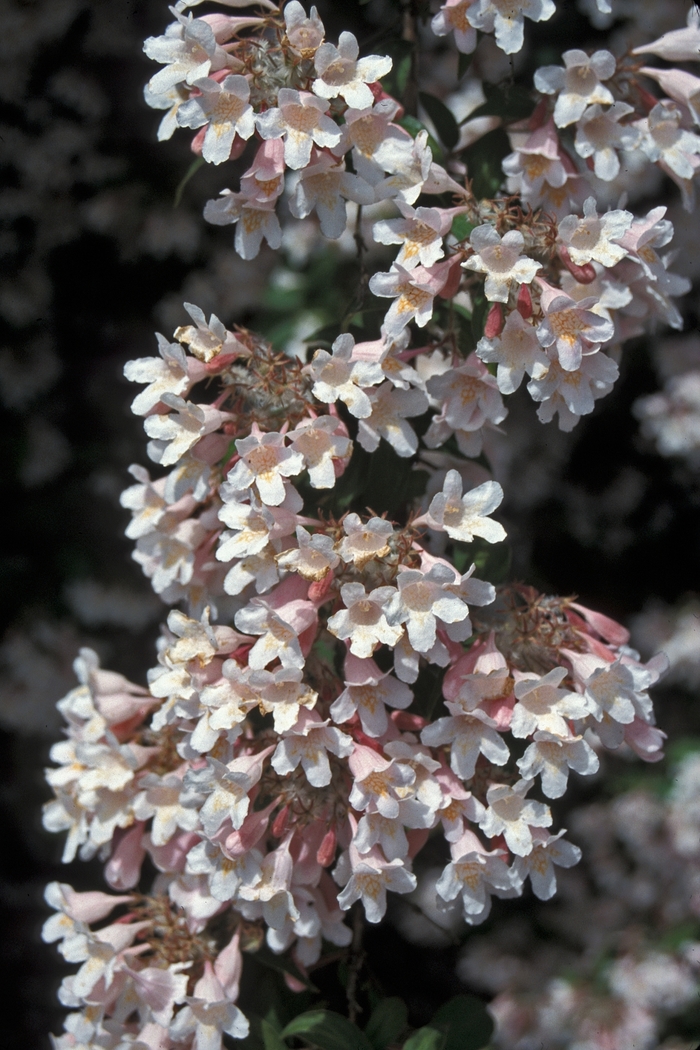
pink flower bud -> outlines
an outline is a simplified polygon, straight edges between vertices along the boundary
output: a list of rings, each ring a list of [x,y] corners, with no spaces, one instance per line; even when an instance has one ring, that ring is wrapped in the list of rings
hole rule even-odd
[[[566,247],[562,245],[558,247],[558,253],[563,263],[579,284],[588,284],[595,280],[597,275],[595,269],[591,263],[587,263],[583,265],[578,265],[573,262]]]
[[[523,319],[527,320],[532,316],[533,310],[531,295],[528,287],[525,283],[519,286],[516,307]]]
[[[494,303],[490,308],[487,317],[484,330],[484,336],[488,339],[494,338],[500,335],[504,326],[504,320],[502,307],[500,303]]]
[[[337,844],[337,836],[334,828],[330,828],[325,835],[317,852],[316,857],[318,863],[324,868],[331,864],[335,856]]]

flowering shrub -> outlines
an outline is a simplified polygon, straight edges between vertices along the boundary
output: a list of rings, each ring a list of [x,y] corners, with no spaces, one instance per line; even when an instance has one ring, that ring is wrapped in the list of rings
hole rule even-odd
[[[165,111],[158,138],[192,128],[192,151],[213,166],[244,158],[238,189],[226,188],[203,209],[209,223],[235,226],[235,248],[244,260],[282,244],[282,224],[316,215],[324,237],[344,237],[352,202],[361,275],[355,303],[300,359],[280,352],[262,337],[185,303],[192,323],[158,339],[158,356],[129,361],[124,375],[143,387],[134,400],[159,477],[138,465],[122,498],[138,563],[170,610],[146,689],[100,667],[95,652],[85,648],[74,665],[81,684],[59,702],[68,737],[52,749],[45,827],[67,832],[64,859],[101,857],[112,895],[51,883],[45,935],[79,971],[63,980],[59,998],[72,1011],[56,1047],[219,1050],[228,1037],[277,1050],[294,1036],[321,1048],[360,1047],[458,1050],[470,1026],[475,1050],[491,1037],[477,1004],[458,998],[412,1035],[400,1003],[381,999],[363,1032],[357,1026],[362,925],[384,919],[388,891],[405,896],[417,888],[414,860],[434,833],[447,842],[450,858],[433,884],[440,908],[458,901],[468,925],[487,919],[493,897],[519,897],[528,881],[540,901],[556,893],[555,867],[571,868],[582,853],[556,829],[548,801],[565,795],[570,774],[593,775],[606,749],[658,761],[663,743],[648,691],[666,668],[663,656],[643,664],[623,626],[575,601],[504,581],[505,528],[494,518],[504,495],[487,458],[511,396],[525,379],[540,420],[569,431],[614,386],[622,344],[658,320],[681,327],[674,299],[689,287],[662,252],[674,233],[662,206],[640,216],[603,198],[631,157],[670,176],[691,208],[700,141],[694,131],[697,78],[682,70],[644,66],[648,55],[671,61],[698,57],[698,19],[617,59],[609,50],[566,50],[560,64],[539,67],[531,96],[515,100],[501,88],[461,125],[443,100],[421,92],[426,126],[405,108],[390,56],[361,54],[352,32],[331,43],[316,10],[259,0],[255,14],[193,14],[181,0],[164,35],[146,40],[145,52],[162,66],[145,88],[148,105]],[[343,959],[349,1019],[323,1008],[302,1013],[285,1027],[237,1006],[246,954],[272,960],[293,990],[309,989],[314,968]],[[431,22],[465,56],[490,36],[505,56],[521,51],[528,25],[552,18],[553,0],[505,6],[495,0],[448,0]],[[508,136],[510,152],[495,161],[487,140],[492,132]],[[372,240],[396,255],[366,245],[362,208],[373,208]],[[651,420],[656,409],[643,401],[636,411]]]

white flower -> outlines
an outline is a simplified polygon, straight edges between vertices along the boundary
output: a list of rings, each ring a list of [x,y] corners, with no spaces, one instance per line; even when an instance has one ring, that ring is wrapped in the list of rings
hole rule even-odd
[[[390,57],[370,56],[358,60],[359,48],[355,36],[349,32],[341,32],[337,48],[328,42],[321,44],[315,55],[315,66],[318,77],[313,83],[312,87],[315,94],[325,99],[332,99],[341,96],[349,106],[360,109],[372,106],[373,96],[367,84],[377,82],[392,69],[392,61]]]
[[[624,117],[634,112],[633,107],[621,101],[616,101],[604,111],[598,103],[590,106],[585,110],[577,124],[575,143],[575,150],[583,159],[594,158],[594,172],[597,178],[607,181],[616,179],[620,171],[620,161],[617,153],[617,149],[630,150],[635,149],[639,143],[641,133],[637,127],[630,125],[621,126],[619,122]]]
[[[194,995],[186,997],[186,1004],[175,1016],[169,1028],[169,1033],[175,1041],[182,1042],[189,1036],[194,1035],[192,1046],[198,1050],[221,1050],[223,1032],[237,1039],[245,1039],[249,1032],[249,1022],[224,990],[208,959],[205,963],[205,972],[194,987]]]
[[[241,558],[260,553],[268,546],[276,522],[269,509],[255,500],[252,504],[231,501],[223,504],[219,511],[219,518],[234,531],[223,533],[216,554],[218,560],[228,562],[235,558]]]
[[[475,28],[468,22],[467,11],[476,0],[447,0],[430,22],[433,33],[438,36],[446,36],[453,30],[456,48],[463,54],[470,54],[475,50],[477,42],[477,34]]]
[[[400,108],[394,99],[384,98],[370,108],[360,109],[349,108],[344,115],[345,123],[341,126],[342,138],[333,151],[336,155],[345,155],[351,148],[355,171],[372,186],[381,182],[385,172],[395,172],[404,168],[413,150],[413,140],[406,130],[391,122]]]
[[[162,521],[168,511],[168,507],[163,494],[165,479],[151,480],[147,470],[139,465],[132,465],[128,470],[139,483],[124,490],[120,496],[120,505],[132,511],[132,519],[124,534],[131,539],[137,539],[154,531]]]
[[[424,441],[428,448],[435,448],[443,444],[455,432],[458,446],[464,456],[478,456],[482,447],[482,429],[487,422],[498,424],[506,417],[507,413],[495,379],[475,354],[470,354],[465,363],[456,368],[450,368],[429,378],[426,385],[429,393],[441,406],[440,414],[434,417],[424,437]]]
[[[467,10],[467,18],[472,26],[487,33],[495,32],[496,45],[508,55],[516,53],[522,49],[524,37],[524,18],[527,17],[536,22],[545,21],[552,17],[556,9],[553,0],[518,0],[517,4],[509,0],[478,0]]]
[[[548,827],[552,822],[551,810],[545,804],[524,799],[532,784],[531,780],[520,780],[512,787],[496,784],[490,786],[487,791],[488,808],[479,823],[480,827],[489,838],[503,834],[510,850],[518,856],[524,857],[531,853],[534,847],[531,827]]]
[[[582,266],[594,261],[610,269],[627,254],[626,249],[616,242],[621,240],[631,225],[633,217],[631,213],[623,210],[608,211],[599,217],[596,208],[595,197],[589,197],[584,203],[584,218],[568,215],[559,222],[559,238],[566,247],[571,260],[577,265]]]
[[[603,50],[597,51],[590,57],[582,50],[575,49],[563,53],[565,67],[553,66],[540,67],[536,72],[534,80],[536,89],[545,94],[558,94],[554,112],[554,121],[558,127],[565,127],[579,120],[589,105],[596,104],[611,104],[615,101],[611,91],[600,82],[614,76],[616,68],[615,58],[610,52]]]
[[[275,210],[275,201],[259,202],[244,193],[236,193],[224,188],[218,199],[209,200],[205,205],[204,217],[207,222],[219,226],[237,224],[235,236],[235,247],[238,254],[246,261],[257,257],[264,237],[272,249],[278,249],[282,242],[282,232]]]
[[[271,759],[272,766],[280,776],[285,776],[292,772],[301,764],[311,786],[319,788],[330,784],[332,775],[327,753],[329,751],[341,758],[348,757],[353,751],[353,740],[336,728],[329,725],[330,719],[321,720],[316,716],[306,711],[301,711],[297,722],[289,729],[285,731]]]
[[[342,236],[347,226],[346,199],[362,205],[374,203],[374,193],[370,185],[358,175],[346,171],[344,160],[338,160],[325,151],[315,158],[313,162],[305,167],[289,201],[290,212],[297,218],[305,218],[316,209],[324,236],[336,239]]]
[[[178,126],[177,115],[179,107],[188,100],[189,94],[180,84],[174,84],[160,91],[154,91],[149,83],[144,86],[144,100],[150,108],[161,110],[167,110],[160,123],[157,133],[158,142],[169,140]]]
[[[189,874],[207,876],[210,894],[218,901],[225,902],[233,899],[242,885],[255,885],[261,878],[260,870],[262,855],[257,849],[251,849],[241,855],[232,856],[224,852],[220,843],[203,839],[188,851],[185,870]]]
[[[517,230],[510,230],[502,238],[491,224],[484,224],[473,229],[468,241],[476,253],[461,264],[466,268],[486,274],[484,295],[490,301],[507,303],[511,287],[515,284],[519,285],[531,283],[541,265],[528,257],[521,254],[524,243],[523,235]]]
[[[491,481],[485,482],[462,496],[462,479],[457,470],[449,470],[445,477],[442,491],[433,497],[426,515],[426,520],[430,527],[447,533],[451,538],[470,543],[477,535],[492,543],[499,542],[505,539],[506,533],[502,526],[488,517],[500,504],[503,498],[503,490],[497,482]]]
[[[532,376],[538,365],[546,367],[549,361],[542,351],[533,324],[525,320],[516,309],[509,313],[500,336],[482,337],[477,344],[476,353],[483,362],[498,364],[496,377],[499,391],[503,394],[513,393],[519,386],[525,373]]]
[[[534,894],[541,900],[550,900],[556,891],[556,880],[553,865],[569,868],[578,863],[581,857],[581,850],[576,846],[562,839],[566,829],[561,830],[554,836],[536,828],[533,832],[533,851],[526,857],[517,857],[513,866],[513,874],[521,884],[529,874]]]
[[[320,534],[310,535],[303,527],[297,526],[296,533],[298,548],[291,548],[276,557],[278,565],[290,571],[297,572],[306,579],[316,581],[323,579],[340,561],[339,556],[335,553],[333,541],[330,537]]]
[[[384,382],[378,388],[367,392],[371,405],[371,414],[359,420],[357,440],[362,447],[370,453],[376,450],[382,437],[390,444],[399,457],[409,457],[417,451],[418,439],[413,429],[406,421],[406,417],[419,416],[428,409],[428,397],[418,389],[398,389],[390,382]]]
[[[453,713],[449,716],[440,718],[421,730],[421,741],[429,746],[438,746],[450,743],[450,765],[453,772],[463,780],[468,781],[474,776],[477,758],[480,752],[494,765],[505,765],[510,757],[509,749],[496,728],[497,723],[478,708],[468,714],[464,713],[458,705],[448,703],[447,708]]]
[[[396,138],[391,138],[385,148],[376,150],[375,159],[390,174],[375,185],[376,200],[401,198],[405,203],[413,204],[428,182],[433,165],[432,152],[427,143],[428,134],[425,130],[418,133],[414,141],[409,135],[403,142]]]
[[[341,399],[355,418],[365,418],[371,414],[371,404],[367,395],[361,388],[381,383],[384,377],[381,367],[376,363],[352,360],[354,340],[350,334],[346,333],[339,336],[332,345],[332,355],[324,350],[317,350],[308,369],[315,380],[312,392],[319,401],[330,404]]]
[[[150,833],[152,842],[157,846],[164,846],[173,836],[179,828],[189,831],[195,831],[199,823],[197,813],[193,809],[183,807],[180,798],[183,783],[177,774],[172,773],[161,776],[154,774],[148,774],[140,780],[141,793],[136,797],[134,804],[134,814],[137,820],[147,820],[154,817]]]
[[[288,88],[281,88],[278,94],[278,108],[271,108],[256,116],[256,124],[262,139],[283,138],[285,143],[284,157],[286,165],[295,170],[306,167],[310,162],[312,146],[332,147],[338,144],[342,134],[336,123],[327,115],[328,103],[307,92],[301,92]]]
[[[187,345],[194,356],[206,363],[212,360],[226,347],[231,351],[240,351],[242,347],[215,314],[211,314],[208,324],[202,310],[196,305],[189,303],[184,303],[184,308],[195,323],[194,325],[181,326],[176,329],[174,336],[178,341]]]
[[[355,779],[349,798],[350,806],[359,811],[377,812],[388,819],[395,819],[399,815],[400,802],[413,794],[416,776],[414,770],[409,766],[392,759],[388,760],[365,745],[355,745],[354,750],[349,762],[350,769]]]
[[[334,463],[340,463],[347,460],[352,450],[352,443],[338,418],[329,415],[310,419],[303,419],[289,435],[290,443],[294,451],[302,454],[311,485],[318,489],[334,488],[336,478]]]
[[[377,646],[383,643],[393,647],[403,633],[402,627],[388,624],[384,610],[390,600],[396,592],[393,587],[379,587],[367,593],[362,583],[349,583],[341,586],[341,597],[345,606],[328,619],[328,628],[338,639],[350,641],[350,651],[356,656],[365,658],[370,657]]]
[[[209,78],[197,80],[194,85],[202,93],[179,107],[176,119],[182,127],[197,128],[207,125],[202,146],[202,156],[208,163],[220,164],[229,159],[232,144],[236,136],[244,140],[250,139],[256,129],[253,110],[249,102],[250,88],[247,79],[240,75],[229,75],[221,84]]]
[[[193,19],[191,15],[188,19],[178,16],[178,22],[170,25],[165,34],[159,37],[149,37],[144,44],[144,51],[149,58],[161,63],[166,63],[166,67],[154,75],[149,82],[149,88],[152,93],[159,94],[184,81],[191,86],[197,79],[207,77],[209,73],[227,67],[229,60],[227,53],[217,44],[211,27],[202,19]]]
[[[351,876],[347,884],[338,896],[338,902],[341,909],[348,910],[356,900],[362,900],[367,920],[372,923],[379,923],[386,912],[386,891],[390,890],[397,893],[408,893],[416,888],[416,877],[409,872],[400,857],[387,862],[380,850],[374,847],[362,856],[355,850]]]
[[[558,411],[560,429],[570,431],[581,416],[593,411],[595,400],[608,394],[619,375],[619,369],[615,362],[601,352],[582,357],[579,369],[565,371],[558,361],[553,361],[544,375],[533,378],[528,385],[528,391],[534,400],[542,403],[537,413],[541,422],[549,422]]]
[[[166,393],[176,395],[186,394],[191,384],[188,369],[188,362],[182,347],[177,343],[169,343],[161,334],[156,333],[161,359],[151,357],[128,361],[124,367],[124,375],[128,381],[150,384],[138,394],[132,403],[131,410],[137,415],[145,416],[161,401],[162,395]]]
[[[556,289],[543,296],[541,303],[545,317],[535,331],[542,347],[551,347],[556,354],[561,368],[568,372],[575,372],[581,369],[584,355],[592,355],[602,344],[612,338],[614,331],[614,323],[590,309],[598,302],[593,296],[577,301]],[[549,376],[551,365],[547,370],[542,366],[538,366],[528,387],[531,394],[543,377]]]
[[[319,695],[303,681],[302,671],[296,668],[283,666],[272,671],[260,670],[253,671],[249,679],[250,686],[256,689],[258,703],[262,712],[273,714],[275,732],[282,733],[290,729],[300,717],[302,708],[313,709],[317,701]]]
[[[452,859],[442,873],[435,886],[437,894],[445,901],[452,901],[461,896],[466,921],[471,924],[481,923],[487,918],[491,907],[490,890],[494,890],[500,895],[510,896],[514,885],[511,873],[503,859],[506,851],[499,849],[488,852],[472,832],[467,830],[458,841],[451,844]]]
[[[405,624],[410,643],[417,652],[428,653],[435,644],[438,621],[444,624],[455,624],[467,620],[469,613],[468,605],[449,588],[456,581],[452,567],[435,563],[428,572],[403,568],[397,579],[398,590],[387,606],[387,618],[390,624]]]
[[[286,489],[283,479],[299,474],[304,468],[303,455],[285,446],[285,436],[276,432],[262,433],[257,424],[253,424],[250,436],[236,441],[236,448],[241,458],[227,476],[227,481],[231,489],[237,489],[243,492],[255,484],[262,503],[274,507],[281,505],[285,499]]]
[[[183,805],[189,805],[194,809],[199,809],[199,820],[207,836],[213,836],[225,820],[230,819],[235,829],[240,828],[248,812],[250,803],[249,793],[260,779],[264,759],[273,749],[269,748],[256,755],[248,755],[235,759],[226,765],[211,756],[207,757],[207,765],[200,769],[191,769],[186,773],[181,797]],[[205,800],[202,806],[198,806],[203,795]]]
[[[444,288],[446,276],[435,267],[429,269],[421,265],[409,270],[394,262],[390,271],[385,273],[379,272],[370,277],[369,288],[375,295],[394,299],[384,319],[383,329],[388,336],[396,338],[412,319],[418,327],[424,327],[432,317],[434,297]]]
[[[453,217],[451,213],[441,209],[421,207],[416,209],[398,199],[396,203],[402,216],[400,219],[382,220],[374,224],[373,235],[375,242],[383,244],[401,244],[401,249],[395,261],[406,269],[411,269],[420,263],[423,267],[429,267],[443,256],[443,238],[449,232]]]
[[[543,793],[550,798],[559,798],[565,793],[568,780],[568,770],[573,769],[581,775],[590,775],[598,771],[599,765],[598,757],[582,736],[568,735],[564,737],[548,732],[539,730],[534,733],[533,741],[517,764],[522,777],[533,780],[540,773]]]
[[[284,6],[284,18],[287,38],[292,48],[304,58],[311,58],[324,39],[324,26],[317,12],[316,6],[312,6],[309,17],[305,11],[299,0],[292,0]]]
[[[682,127],[683,118],[680,109],[667,103],[661,102],[653,107],[646,120],[638,122],[638,126],[642,132],[641,149],[651,161],[658,162],[669,172],[681,179],[692,180],[697,168],[694,158],[700,151],[700,137]]]
[[[569,735],[569,727],[565,719],[577,719],[585,717],[590,710],[590,705],[580,694],[566,691],[557,687],[567,675],[566,667],[556,667],[542,677],[532,673],[520,673],[514,687],[514,692],[518,703],[514,706],[510,729],[514,737],[526,738],[539,729],[563,738]]]
[[[342,723],[351,719],[356,712],[359,716],[363,731],[370,737],[382,737],[388,727],[388,720],[385,704],[397,709],[405,709],[412,702],[413,694],[407,685],[398,681],[388,672],[382,673],[372,659],[359,659],[349,654],[345,662],[345,677],[346,687],[330,707],[330,715],[336,723]]]
[[[266,668],[274,659],[279,658],[283,667],[300,669],[305,665],[299,642],[297,631],[262,599],[254,597],[247,606],[237,612],[235,616],[235,624],[242,632],[260,636],[249,654],[249,666],[255,670]],[[309,626],[313,619],[309,616],[305,625]]]
[[[169,409],[174,410],[169,413],[149,415],[144,422],[144,429],[149,437],[153,439],[148,445],[147,449],[149,457],[162,466],[169,466],[176,463],[204,436],[218,429],[230,417],[207,404],[199,405],[188,402],[173,394],[163,393],[160,400]]]
[[[352,513],[345,516],[343,520],[343,528],[346,535],[340,543],[339,552],[345,561],[353,564],[361,571],[369,560],[384,558],[389,553],[390,547],[388,542],[394,531],[390,522],[383,518],[371,518],[364,524],[356,513]]]

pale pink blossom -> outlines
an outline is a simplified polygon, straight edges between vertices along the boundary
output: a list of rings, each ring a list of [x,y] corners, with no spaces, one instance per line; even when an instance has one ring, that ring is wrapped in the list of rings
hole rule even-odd
[[[522,253],[524,242],[523,234],[517,230],[511,230],[501,237],[492,225],[487,223],[475,228],[470,235],[469,242],[475,253],[462,264],[465,268],[486,274],[484,293],[489,301],[507,303],[512,286],[531,283],[541,265]]]
[[[617,150],[634,150],[639,143],[641,134],[638,128],[630,124],[621,125],[620,120],[634,112],[633,107],[621,101],[616,101],[605,110],[597,103],[586,109],[577,123],[575,150],[584,159],[593,158],[595,176],[604,181],[613,181],[620,173],[620,161]]]
[[[279,248],[282,242],[282,232],[275,210],[274,198],[260,203],[255,196],[250,197],[245,193],[235,193],[226,189],[221,191],[219,198],[210,200],[205,204],[204,217],[207,222],[219,226],[237,224],[235,236],[235,249],[242,258],[248,260],[257,257],[264,237],[272,249]],[[248,192],[254,192],[251,187],[247,187]]]
[[[487,850],[472,831],[466,830],[458,841],[451,843],[451,860],[436,883],[436,891],[442,899],[449,902],[461,897],[465,920],[472,925],[483,922],[488,916],[491,906],[490,892],[495,892],[499,896],[512,896],[514,884],[511,873],[503,859],[506,855],[503,849]]]
[[[392,69],[392,58],[373,55],[358,59],[359,49],[355,36],[349,32],[341,32],[337,47],[328,42],[321,44],[316,52],[314,62],[318,77],[313,83],[312,87],[315,94],[325,99],[333,99],[339,96],[351,107],[361,109],[371,106],[374,100],[368,84],[378,81]]]
[[[527,779],[533,779],[540,773],[543,793],[550,798],[558,798],[563,796],[567,787],[569,768],[582,775],[591,775],[597,772],[599,767],[598,757],[582,736],[567,735],[563,736],[543,730],[537,730],[533,736],[533,740],[517,763],[521,776]]]
[[[588,106],[595,104],[611,104],[615,101],[612,92],[601,83],[613,76],[616,69],[616,63],[612,54],[605,50],[596,51],[590,56],[584,51],[574,49],[563,53],[565,67],[553,66],[540,67],[535,74],[535,88],[544,94],[557,94],[557,99],[554,112],[554,122],[559,127],[565,127],[579,120]]]
[[[316,7],[312,6],[308,17],[299,0],[292,0],[284,6],[284,16],[287,39],[293,49],[305,58],[310,58],[315,52],[324,39],[324,26],[318,14]]]
[[[374,203],[374,193],[371,187],[363,178],[346,170],[345,162],[324,151],[312,156],[311,162],[303,170],[289,202],[290,212],[297,218],[305,218],[315,210],[318,216],[322,233],[327,237],[336,239],[342,236],[347,226],[346,199],[361,205]]]
[[[349,333],[339,335],[332,345],[332,354],[320,349],[315,352],[309,370],[314,380],[312,392],[319,401],[331,404],[341,399],[356,418],[365,418],[371,414],[371,405],[368,395],[362,388],[381,383],[384,377],[380,366],[372,362],[357,361],[353,359],[354,339]]]
[[[394,533],[393,527],[387,519],[374,517],[363,523],[358,514],[352,513],[345,516],[343,520],[343,528],[346,536],[340,541],[339,552],[345,562],[354,564],[361,571],[369,560],[382,558],[388,554],[390,549],[390,539]]]
[[[378,221],[373,228],[373,238],[377,243],[402,245],[395,261],[406,269],[411,269],[419,264],[425,267],[429,267],[444,255],[443,239],[450,230],[454,215],[454,210],[420,207],[416,209],[398,199],[396,203],[403,218]]]
[[[465,54],[470,54],[475,50],[477,42],[477,32],[467,19],[467,11],[476,0],[447,0],[433,18],[431,22],[431,27],[436,36],[445,36],[454,31],[455,44],[458,50]]]
[[[510,850],[517,856],[524,857],[531,853],[534,847],[532,828],[548,827],[553,822],[549,806],[524,798],[532,785],[532,781],[522,779],[512,787],[504,784],[493,784],[488,788],[486,797],[488,806],[479,826],[488,837],[503,834]]]
[[[553,360],[544,374],[536,374],[528,385],[528,391],[534,400],[541,403],[537,413],[541,422],[549,422],[558,412],[560,429],[569,432],[582,416],[593,411],[595,400],[609,393],[619,375],[618,365],[604,354],[599,352],[582,357],[580,365],[576,370],[565,370],[557,360]]]
[[[320,788],[330,784],[332,775],[327,753],[329,751],[341,758],[347,757],[352,753],[353,745],[351,738],[330,724],[330,719],[321,720],[314,714],[305,709],[300,711],[299,716],[295,724],[284,732],[271,759],[272,766],[280,776],[286,776],[301,765],[310,784],[314,787]]]
[[[368,391],[371,407],[371,414],[359,420],[357,439],[360,445],[370,453],[378,448],[381,438],[385,439],[398,455],[405,458],[414,455],[418,446],[418,439],[412,427],[406,422],[406,418],[422,415],[428,408],[428,399],[425,393],[418,389],[399,389],[390,382],[384,382],[378,387]]]
[[[537,327],[536,332],[541,345],[557,355],[558,362],[566,372],[575,372],[582,367],[582,357],[596,352],[602,344],[611,339],[614,333],[614,326],[612,322],[591,310],[597,301],[591,296],[578,302],[558,289],[547,286],[543,290],[541,301],[544,319]],[[545,373],[544,366],[538,365],[528,386],[529,391]]]
[[[461,706],[447,702],[447,706],[451,714],[437,719],[421,731],[421,741],[431,747],[450,744],[450,766],[453,772],[464,781],[468,781],[474,776],[477,758],[481,752],[492,764],[500,766],[505,765],[510,757],[509,749],[497,729],[497,722],[491,718],[480,708],[476,708],[469,713],[464,713]]]
[[[552,17],[556,9],[554,0],[521,0],[515,6],[508,0],[478,0],[467,9],[467,19],[473,27],[487,33],[494,33],[497,46],[508,55],[514,54],[522,50],[524,39],[524,22],[525,16],[535,22],[545,21]]]
[[[351,150],[355,170],[365,181],[374,186],[381,181],[386,171],[396,172],[406,164],[406,156],[413,150],[413,140],[407,132],[392,121],[399,109],[399,104],[393,99],[383,98],[372,107],[361,109],[350,108],[344,113],[345,122],[341,127],[342,139],[331,151],[341,156]]]
[[[241,192],[249,203],[269,204],[277,199],[283,191],[285,166],[284,155],[284,142],[280,139],[271,139],[262,142],[257,151],[253,163],[241,178]]]
[[[348,910],[356,900],[362,900],[367,920],[372,923],[379,923],[386,912],[386,891],[390,890],[397,893],[407,893],[416,888],[416,878],[406,867],[401,859],[397,858],[387,861],[381,850],[375,846],[365,854],[361,854],[350,846],[351,856],[352,872],[348,882],[338,896],[338,902],[342,910]]]
[[[341,598],[345,606],[328,619],[328,630],[340,639],[348,641],[351,653],[362,658],[369,658],[379,645],[385,644],[393,647],[404,632],[399,625],[390,625],[385,614],[385,608],[396,592],[394,587],[383,586],[367,592],[362,583],[348,583],[341,586]]]
[[[303,455],[286,446],[285,435],[275,432],[263,433],[254,422],[249,437],[236,440],[236,446],[240,459],[226,477],[230,489],[245,492],[254,485],[263,504],[273,507],[279,506],[285,501],[286,489],[284,479],[299,474],[304,468]]]
[[[327,115],[328,103],[308,92],[282,87],[278,93],[278,107],[271,108],[255,116],[257,128],[263,140],[284,138],[284,156],[287,166],[295,170],[306,167],[309,163],[313,144],[320,147],[332,147],[338,144],[342,134],[336,123]]]
[[[551,118],[546,124],[534,130],[516,150],[503,159],[502,166],[507,178],[508,192],[517,193],[524,202],[534,206],[542,203],[544,185],[559,188],[564,187],[569,175],[562,161],[558,136]]]
[[[579,218],[573,215],[567,216],[559,222],[559,238],[566,247],[570,258],[579,267],[595,261],[610,269],[626,255],[626,251],[619,243],[631,226],[633,218],[632,214],[624,210],[606,211],[602,216],[598,216],[595,198],[589,197],[584,203],[584,218]]]
[[[476,353],[481,360],[487,363],[496,363],[498,367],[496,378],[499,390],[503,395],[512,393],[519,387],[525,373],[532,377],[538,366],[547,366],[548,360],[541,348],[534,325],[529,321],[524,319],[516,309],[508,314],[503,330],[500,335],[489,338],[483,336],[477,344]]]
[[[247,79],[240,75],[231,75],[221,83],[209,78],[199,79],[193,83],[200,93],[179,107],[177,115],[178,125],[194,129],[206,125],[201,155],[207,162],[217,165],[229,159],[233,142],[236,136],[243,140],[251,138],[255,130],[254,113],[249,101],[250,89]]]
[[[518,672],[514,688],[515,695],[517,702],[514,708],[510,728],[513,736],[520,738],[530,737],[537,729],[562,737],[568,736],[570,732],[566,719],[583,719],[590,711],[590,703],[578,693],[570,692],[558,687],[567,674],[566,667],[556,667],[542,677],[530,672]]]
[[[407,685],[399,681],[388,672],[382,673],[372,659],[361,659],[349,653],[345,659],[345,689],[334,701],[330,709],[330,714],[334,721],[341,724],[348,721],[357,713],[364,733],[372,737],[382,737],[387,730],[388,720],[385,705],[402,710],[409,706],[413,699],[413,694]]]
[[[550,900],[556,891],[556,877],[553,869],[554,865],[568,868],[577,864],[581,857],[581,850],[576,846],[563,840],[566,829],[562,829],[554,836],[539,828],[535,828],[532,833],[533,843],[532,852],[525,857],[517,856],[512,870],[515,878],[521,885],[529,875],[533,892],[540,900]]]
[[[418,266],[409,270],[395,262],[389,272],[372,274],[369,284],[370,289],[376,296],[392,298],[393,301],[385,317],[383,327],[388,336],[397,337],[412,319],[418,327],[425,327],[433,313],[433,301],[445,285],[448,275],[445,269],[445,264],[437,264],[429,268]]]
[[[500,524],[491,520],[489,516],[500,504],[503,498],[503,490],[497,482],[488,481],[462,495],[462,479],[457,470],[449,470],[445,477],[442,491],[434,496],[425,517],[426,523],[432,528],[445,532],[452,538],[468,543],[472,542],[475,536],[479,536],[491,543],[499,542],[505,539],[506,533]]]

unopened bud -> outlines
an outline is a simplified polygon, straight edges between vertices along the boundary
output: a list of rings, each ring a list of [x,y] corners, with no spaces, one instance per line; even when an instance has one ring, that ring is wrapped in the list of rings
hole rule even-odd
[[[560,258],[566,267],[579,284],[588,284],[594,281],[597,275],[595,269],[591,263],[580,265],[575,264],[572,260],[566,247],[562,245],[558,250]]]
[[[494,303],[491,307],[488,313],[484,330],[484,336],[490,339],[499,336],[503,330],[504,322],[502,305],[499,303]]]
[[[331,864],[335,856],[337,844],[337,836],[334,828],[330,828],[325,835],[317,852],[316,858],[318,863],[324,868]]]
[[[527,320],[532,316],[533,310],[532,299],[528,285],[522,284],[519,289],[516,305],[516,308],[522,317]]]
[[[272,825],[272,833],[274,837],[281,838],[286,830],[289,813],[289,806],[285,805],[277,814]]]

